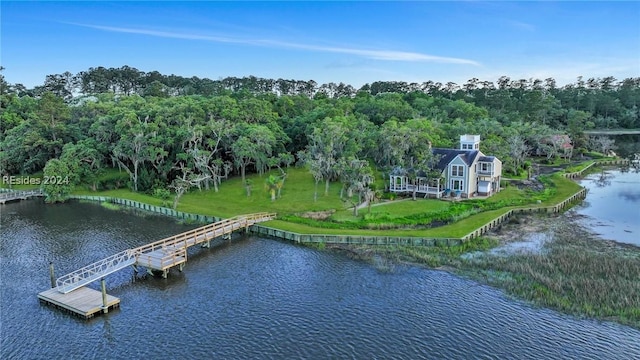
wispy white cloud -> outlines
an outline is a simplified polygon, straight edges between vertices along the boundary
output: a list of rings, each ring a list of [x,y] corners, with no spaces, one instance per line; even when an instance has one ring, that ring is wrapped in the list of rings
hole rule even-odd
[[[508,20],[507,23],[511,26],[518,29],[527,31],[532,32],[536,30],[536,26],[535,26],[531,24],[515,20]]]
[[[276,40],[262,39],[241,38],[225,36],[217,36],[153,30],[95,25],[73,23],[73,25],[81,26],[105,31],[144,35],[167,38],[195,40],[223,43],[243,44],[247,45],[269,47],[286,48],[320,52],[348,54],[376,60],[391,61],[418,62],[429,62],[480,66],[480,64],[473,60],[459,58],[438,56],[420,53],[389,50],[382,50],[362,49],[343,47],[334,47],[317,45],[286,42]]]

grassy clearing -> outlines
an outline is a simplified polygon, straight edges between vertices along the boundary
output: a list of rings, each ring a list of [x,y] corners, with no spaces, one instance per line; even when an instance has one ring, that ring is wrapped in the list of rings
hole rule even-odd
[[[553,174],[549,179],[555,188],[555,192],[546,200],[541,202],[540,206],[549,206],[554,205],[566,199],[580,190],[581,186],[575,182],[562,176],[558,174]]]
[[[546,243],[542,253],[519,253],[508,256],[498,256],[488,255],[477,257],[462,263],[461,268],[475,274],[477,279],[502,288],[514,295],[534,302],[539,305],[556,309],[568,313],[615,321],[640,328],[640,258],[640,249],[596,239],[586,231],[565,218],[558,218],[553,220],[560,223],[553,231],[553,241]]]
[[[340,222],[350,222],[359,221],[364,217],[379,218],[383,217],[387,219],[397,219],[412,215],[419,213],[429,214],[443,211],[449,208],[451,203],[433,199],[423,199],[419,198],[415,201],[408,199],[404,199],[375,204],[371,209],[365,208],[360,211],[360,217],[353,216],[353,209],[346,209],[338,211],[331,216],[332,220]]]
[[[303,169],[291,168],[288,172],[288,176],[281,193],[281,197],[275,201],[270,201],[270,195],[264,187],[264,183],[269,174],[261,176],[255,175],[247,177],[253,181],[253,185],[250,198],[248,197],[240,178],[234,178],[224,181],[219,192],[194,189],[183,196],[177,208],[180,211],[212,216],[227,217],[248,213],[266,211],[287,214],[310,211],[317,211],[335,209],[342,209],[344,205],[337,195],[340,189],[340,185],[336,183],[331,183],[329,196],[324,196],[324,184],[319,185],[318,201],[314,203],[314,181],[307,171]],[[84,195],[93,195],[117,197],[147,203],[158,206],[162,206],[163,201],[150,195],[141,193],[135,193],[127,189],[119,189],[95,192],[87,189],[77,189],[73,194]]]
[[[573,173],[582,171],[586,168],[591,166],[596,162],[592,160],[588,160],[581,163],[574,165],[568,167],[563,170],[564,173]]]
[[[40,183],[42,183],[43,172],[27,175],[14,175],[13,178],[9,177],[0,177],[0,188],[16,190],[18,191],[25,190],[34,190],[40,188]],[[37,184],[15,184],[15,182],[36,182]]]
[[[314,202],[315,183],[307,170],[291,167],[280,197],[275,201],[270,201],[270,195],[263,185],[268,174],[261,176],[255,174],[249,177],[253,182],[252,194],[248,197],[239,177],[223,181],[219,192],[194,190],[183,196],[176,210],[210,216],[227,217],[260,211],[277,212],[281,218],[293,218],[297,221],[274,220],[264,225],[279,229],[304,234],[366,235],[414,237],[433,237],[456,238],[464,236],[497,217],[509,211],[511,206],[527,204],[531,206],[549,206],[565,199],[580,189],[579,185],[561,176],[551,176],[548,181],[550,188],[542,194],[510,187],[487,199],[456,202],[428,199],[395,201],[371,207],[371,215],[365,207],[357,218],[352,215],[351,204],[339,199],[341,184],[330,183],[329,194],[324,196],[324,184],[318,185],[318,200]],[[165,205],[163,200],[150,195],[132,192],[126,188],[95,192],[82,188],[77,190],[75,194],[118,197],[159,206]],[[437,215],[448,213],[450,224],[429,228],[420,225]],[[304,219],[299,217],[300,213],[334,211],[334,215],[327,221]],[[117,177],[117,173],[111,172],[108,176]]]
[[[340,184],[336,183],[330,183],[329,195],[324,196],[324,183],[318,185],[318,197],[316,202],[313,201],[315,184],[312,177],[305,169],[291,168],[286,171],[288,175],[280,196],[276,201],[271,201],[269,192],[263,187],[268,174],[262,176],[254,175],[250,177],[253,182],[252,194],[248,197],[240,178],[233,178],[223,182],[219,192],[194,190],[187,194],[181,199],[178,210],[188,212],[211,215],[227,217],[248,213],[264,211],[275,212],[279,214],[294,214],[303,212],[342,209],[346,206],[339,198]]]

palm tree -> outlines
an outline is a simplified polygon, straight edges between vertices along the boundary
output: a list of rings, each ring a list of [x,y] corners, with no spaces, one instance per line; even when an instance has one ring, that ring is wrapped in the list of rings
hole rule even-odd
[[[274,175],[269,175],[269,176],[265,181],[265,187],[270,193],[271,197],[271,201],[275,201],[276,199],[276,191],[280,192],[279,191],[282,185],[282,182],[280,178]]]

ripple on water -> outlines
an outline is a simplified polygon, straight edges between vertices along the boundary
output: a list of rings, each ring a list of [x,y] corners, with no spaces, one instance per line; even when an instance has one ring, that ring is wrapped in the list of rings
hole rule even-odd
[[[121,308],[91,321],[80,321],[37,303],[36,294],[48,287],[48,259],[69,268],[84,266],[86,259],[160,238],[186,229],[165,218],[153,217],[132,221],[129,215],[82,203],[58,208],[67,215],[57,217],[58,227],[43,226],[40,206],[26,206],[12,215],[3,215],[1,260],[2,332],[1,354],[6,358],[194,358],[487,358],[579,358],[624,359],[640,358],[640,331],[619,325],[579,319],[511,300],[495,289],[442,272],[399,266],[392,272],[380,272],[368,264],[351,260],[342,255],[319,251],[282,242],[251,237],[223,243],[210,249],[193,249],[183,273],[172,271],[168,279],[139,275],[134,279],[132,270],[122,271],[107,278],[110,294],[121,298]],[[64,223],[81,216],[88,217],[83,226],[65,228]],[[112,228],[121,225],[129,230],[123,234],[112,233]],[[67,248],[66,240],[84,248],[81,252]]]

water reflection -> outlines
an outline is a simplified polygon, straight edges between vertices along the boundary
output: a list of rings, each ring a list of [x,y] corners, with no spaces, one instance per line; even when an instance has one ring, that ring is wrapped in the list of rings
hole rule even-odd
[[[619,193],[619,197],[620,197],[629,202],[639,202],[640,200],[640,193],[638,192],[633,192],[628,190],[624,190]],[[634,210],[639,211],[640,211],[640,209],[636,209]],[[634,209],[630,209],[632,212]]]
[[[603,187],[610,186],[611,184],[611,180],[613,176],[612,174],[604,170],[598,175],[598,176],[596,180],[593,182],[599,187]]]
[[[587,200],[575,208],[577,213],[586,217],[580,222],[606,239],[628,243],[640,246],[640,210],[637,205],[640,200],[640,174],[634,171],[623,172],[619,170],[609,170],[602,173],[592,174],[579,182],[588,189]]]

